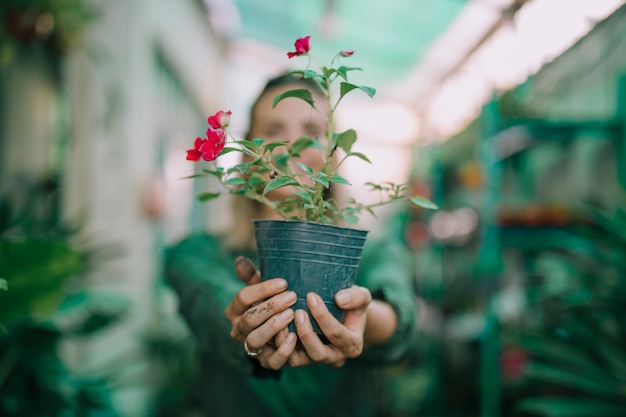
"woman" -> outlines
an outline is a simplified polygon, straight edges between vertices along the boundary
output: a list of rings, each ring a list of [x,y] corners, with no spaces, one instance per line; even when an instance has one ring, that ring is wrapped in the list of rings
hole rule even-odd
[[[336,294],[335,303],[346,312],[343,323],[334,320],[317,294],[307,294],[307,305],[327,340],[323,341],[312,329],[311,319],[305,311],[291,309],[297,298],[283,279],[271,277],[263,282],[250,259],[255,259],[251,219],[272,216],[263,208],[243,199],[236,202],[238,220],[228,237],[202,235],[188,237],[169,252],[166,264],[167,279],[179,295],[181,312],[197,339],[201,363],[198,393],[204,413],[211,416],[373,416],[371,401],[372,375],[377,366],[398,361],[407,351],[414,324],[415,297],[411,282],[409,257],[394,239],[369,239],[364,250],[355,285]],[[325,117],[303,101],[293,98],[284,99],[272,110],[273,98],[285,91],[297,88],[310,88],[320,112],[328,111],[318,86],[312,81],[291,76],[281,76],[269,82],[253,106],[248,137],[270,140],[295,140],[302,136],[322,137],[326,128]],[[302,153],[303,163],[314,168],[322,165],[318,150],[310,149]],[[287,188],[273,190],[270,198],[282,198],[291,191]],[[295,322],[296,333],[288,332],[287,325]]]

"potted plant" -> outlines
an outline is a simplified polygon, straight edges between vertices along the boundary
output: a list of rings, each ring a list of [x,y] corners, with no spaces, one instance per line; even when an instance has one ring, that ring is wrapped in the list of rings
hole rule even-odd
[[[354,157],[370,163],[366,156],[351,149],[358,138],[354,128],[338,133],[335,129],[335,114],[338,106],[349,92],[360,91],[373,98],[376,89],[366,86],[352,84],[349,80],[349,73],[361,69],[343,65],[340,61],[353,55],[353,51],[342,51],[335,55],[329,66],[320,66],[310,54],[310,35],[296,40],[294,52],[289,52],[287,57],[308,57],[308,64],[304,70],[292,70],[289,74],[313,80],[320,86],[329,112],[322,112],[317,108],[311,90],[304,88],[288,90],[274,97],[273,107],[286,98],[301,99],[326,118],[327,128],[323,137],[302,137],[292,141],[268,141],[262,138],[247,140],[236,139],[229,131],[231,112],[221,110],[208,118],[208,127],[205,138],[196,137],[193,149],[187,150],[187,159],[193,161],[206,161],[211,164],[195,176],[206,175],[217,177],[220,189],[202,192],[197,197],[204,201],[214,199],[224,192],[254,200],[268,207],[280,220],[263,219],[254,221],[261,276],[265,278],[282,277],[288,280],[290,289],[295,291],[299,299],[294,308],[306,308],[305,296],[309,291],[318,293],[335,316],[341,318],[342,311],[332,301],[336,292],[353,284],[367,231],[339,224],[354,225],[363,211],[374,215],[373,208],[391,203],[408,201],[424,208],[432,209],[437,208],[430,200],[418,195],[410,195],[410,187],[406,184],[385,183],[381,184],[367,183],[373,192],[380,192],[381,198],[377,202],[365,204],[352,199],[341,205],[327,192],[333,184],[350,185],[349,181],[337,172],[346,159]],[[324,165],[316,170],[298,160],[302,151],[314,148],[321,153]],[[244,157],[241,162],[227,169],[216,166],[214,161],[220,156],[231,152],[240,152]],[[291,187],[295,191],[288,197],[277,200],[269,197],[269,193],[283,187]]]

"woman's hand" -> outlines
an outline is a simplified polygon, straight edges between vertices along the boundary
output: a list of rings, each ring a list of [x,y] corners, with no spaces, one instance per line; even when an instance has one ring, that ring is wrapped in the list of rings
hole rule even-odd
[[[354,286],[338,292],[335,297],[335,303],[345,311],[343,325],[330,313],[319,295],[312,293],[307,294],[307,303],[310,311],[329,343],[324,343],[313,330],[310,319],[305,311],[299,310],[295,312],[295,321],[297,332],[303,348],[294,351],[289,359],[289,365],[295,367],[304,366],[314,363],[324,363],[339,367],[343,366],[347,359],[357,357],[362,353],[364,346],[364,338],[367,322],[367,311],[372,299],[370,291],[366,288],[358,286]],[[277,340],[278,344],[282,340]]]
[[[296,293],[287,290],[287,282],[281,278],[277,278],[261,282],[260,276],[251,261],[246,258],[241,257],[236,260],[236,270],[239,277],[246,285],[233,298],[225,310],[225,315],[231,323],[230,337],[238,343],[245,344],[250,351],[257,353],[256,357],[264,367],[271,369],[280,369],[286,364],[296,345],[296,335],[288,332],[286,328],[294,317],[294,311],[290,308],[296,301]],[[280,340],[281,344],[275,344],[275,340]]]

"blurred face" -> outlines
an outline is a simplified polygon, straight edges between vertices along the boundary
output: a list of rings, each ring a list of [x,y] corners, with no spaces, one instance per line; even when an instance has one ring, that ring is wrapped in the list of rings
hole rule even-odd
[[[303,88],[300,84],[292,84],[273,88],[267,91],[259,100],[253,111],[252,118],[252,125],[250,131],[250,138],[261,138],[271,141],[294,141],[303,136],[323,139],[327,125],[325,117],[311,107],[308,103],[296,98],[288,98],[281,101],[276,107],[272,109],[273,100],[278,95],[289,90]],[[310,148],[302,152],[300,161],[316,170],[322,167],[323,160],[319,150]],[[275,199],[281,199],[289,196],[294,191],[287,186],[273,191],[268,197]],[[326,115],[328,111],[326,103],[321,96],[314,94],[315,106]]]

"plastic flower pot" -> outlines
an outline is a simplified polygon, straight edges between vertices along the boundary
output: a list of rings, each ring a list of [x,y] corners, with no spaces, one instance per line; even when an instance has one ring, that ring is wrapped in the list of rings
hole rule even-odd
[[[337,292],[353,285],[360,260],[363,247],[368,231],[312,222],[277,220],[255,220],[254,224],[260,271],[262,279],[283,278],[287,280],[289,289],[295,291],[298,298],[293,310],[302,309],[309,312],[306,301],[306,294],[313,291],[321,297],[329,311],[339,320],[343,320],[343,310],[335,305],[334,296]],[[315,333],[321,334],[320,328],[309,313]],[[295,325],[291,322],[289,330],[295,332]]]

